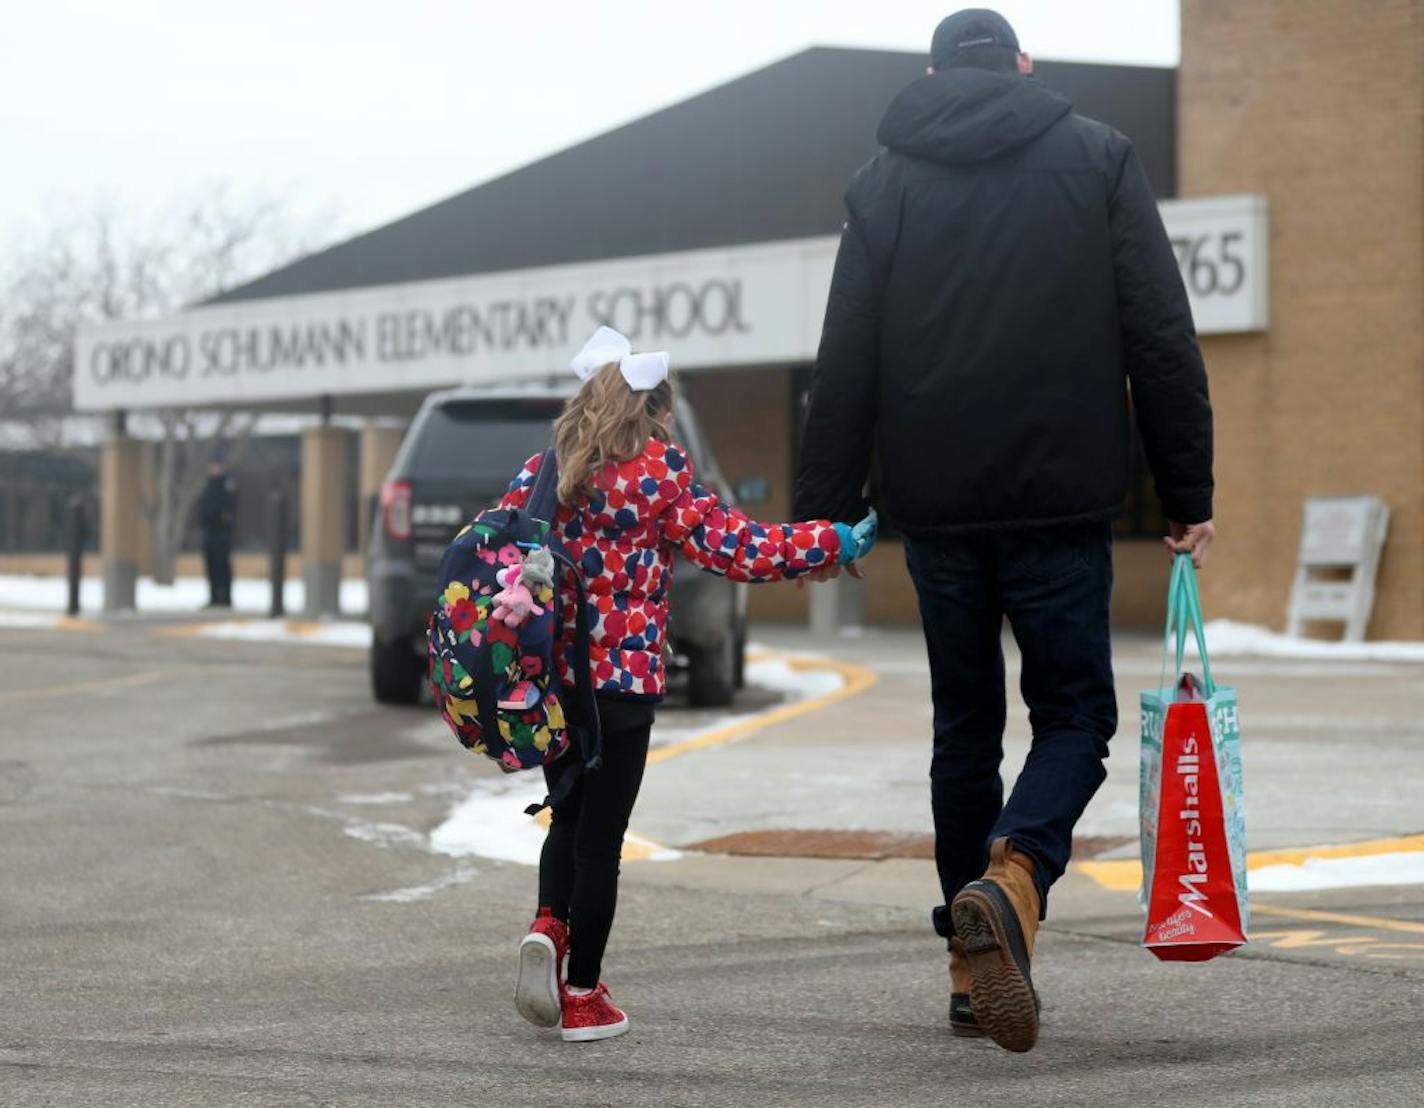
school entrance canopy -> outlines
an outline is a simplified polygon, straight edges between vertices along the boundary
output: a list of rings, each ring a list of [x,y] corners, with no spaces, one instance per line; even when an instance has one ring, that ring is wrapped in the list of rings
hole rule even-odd
[[[843,213],[841,194],[852,172],[876,152],[875,127],[894,94],[925,71],[922,54],[815,47],[266,274],[213,300],[167,317],[109,324],[84,330],[77,348],[74,399],[79,410],[107,413],[164,406],[407,416],[431,388],[558,373],[595,325],[608,322],[645,349],[670,349],[678,372],[808,364],[814,355]],[[1175,193],[1175,72],[1162,69],[1044,62],[1037,69],[1042,82],[1133,138],[1159,197]],[[333,608],[340,543],[317,501],[345,491],[328,467],[345,464],[344,431],[323,421],[306,434],[303,451],[302,548],[311,610]],[[131,607],[137,543],[137,448],[117,430],[105,452],[103,486],[106,608]],[[362,472],[379,476],[400,435],[374,428],[363,440]],[[477,137],[480,121],[472,118],[453,131]]]

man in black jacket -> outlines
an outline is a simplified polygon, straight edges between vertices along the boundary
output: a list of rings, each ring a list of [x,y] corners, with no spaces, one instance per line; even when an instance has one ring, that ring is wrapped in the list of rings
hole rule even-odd
[[[199,502],[199,521],[202,532],[205,567],[210,593],[209,608],[231,608],[232,569],[231,565],[233,530],[236,506],[236,483],[228,474],[223,459],[215,456],[209,463],[207,481]]]
[[[855,174],[846,193],[847,214],[812,384],[796,490],[796,518],[860,519],[873,448],[886,514],[904,536],[908,567],[917,588],[933,680],[934,746],[931,774],[937,865],[945,902],[934,914],[935,929],[951,942],[951,1026],[959,1035],[988,1033],[1007,1049],[1029,1050],[1037,1039],[1038,1007],[1028,967],[1049,887],[1067,867],[1074,825],[1106,775],[1102,764],[1118,722],[1110,654],[1111,522],[1124,504],[1129,474],[1129,396],[1172,531],[1167,546],[1201,561],[1212,538],[1212,410],[1184,287],[1145,174],[1129,141],[1031,79],[1032,63],[1002,16],[977,8],[947,17],[934,32],[929,73],[897,96],[878,128],[883,150]],[[1034,741],[1007,805],[999,775],[1006,712],[1001,627],[1006,616],[1019,645]]]

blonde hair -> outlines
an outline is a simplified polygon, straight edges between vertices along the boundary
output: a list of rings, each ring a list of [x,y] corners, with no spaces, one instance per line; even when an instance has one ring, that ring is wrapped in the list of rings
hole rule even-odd
[[[598,370],[567,403],[554,424],[554,445],[559,467],[558,500],[572,506],[580,496],[593,491],[595,475],[608,462],[626,462],[640,455],[651,437],[667,443],[671,435],[660,419],[672,408],[672,386],[665,380],[649,391],[634,392],[625,380],[617,363],[609,363]]]

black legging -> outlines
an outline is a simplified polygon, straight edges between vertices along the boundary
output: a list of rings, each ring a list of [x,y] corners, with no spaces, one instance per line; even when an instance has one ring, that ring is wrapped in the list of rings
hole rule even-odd
[[[598,698],[603,735],[603,767],[585,776],[566,799],[554,809],[552,824],[542,849],[539,874],[539,904],[570,925],[570,950],[567,981],[578,988],[594,988],[600,980],[601,962],[614,918],[622,842],[644,773],[654,712],[653,703],[612,697]],[[578,761],[577,750],[572,750],[544,770],[549,789]]]

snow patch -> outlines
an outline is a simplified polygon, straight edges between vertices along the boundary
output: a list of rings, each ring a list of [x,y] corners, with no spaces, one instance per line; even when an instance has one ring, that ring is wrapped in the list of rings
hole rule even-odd
[[[371,630],[368,623],[353,621],[324,621],[316,623],[269,619],[223,622],[201,625],[196,632],[199,636],[222,639],[249,641],[277,642],[367,649],[371,642]]]
[[[27,612],[12,612],[0,611],[0,628],[29,629],[54,629],[59,625],[60,617],[56,616]]]
[[[0,609],[61,612],[67,608],[68,584],[64,576],[0,575]],[[180,577],[170,586],[160,585],[144,576],[137,581],[135,605],[138,611],[173,612],[202,610],[209,600],[207,580],[197,577]],[[264,613],[270,609],[271,585],[263,579],[241,578],[233,582],[232,598],[234,611]],[[365,580],[349,579],[341,582],[339,600],[341,610],[355,615],[367,611],[367,586]],[[80,602],[83,612],[97,612],[103,607],[103,587],[100,578],[88,577],[81,580]],[[299,612],[305,608],[304,581],[290,580],[285,583],[283,594],[286,611]]]
[[[359,899],[379,902],[408,903],[424,900],[445,889],[468,882],[479,874],[479,870],[470,866],[460,866],[452,872],[426,884],[401,888],[387,892],[363,895]]]
[[[807,699],[825,695],[841,688],[845,683],[841,672],[831,669],[794,669],[787,657],[763,657],[746,664],[746,677],[748,684],[784,693],[795,699]]]
[[[390,848],[406,846],[424,846],[425,838],[413,829],[401,824],[358,820],[352,820],[347,822],[343,829],[346,835],[382,848]]]
[[[1250,870],[1248,884],[1251,892],[1286,892],[1380,885],[1407,885],[1424,884],[1424,852],[1414,851],[1355,857],[1331,858],[1309,858],[1298,865],[1283,864],[1266,866]]]
[[[536,774],[482,780],[430,835],[431,850],[456,857],[476,856],[537,866],[545,835],[544,828],[523,812],[524,808],[545,798],[545,782]],[[747,684],[783,693],[788,703],[833,693],[844,685],[843,675],[832,669],[794,669],[787,656],[768,656],[747,663],[746,671]],[[651,746],[665,746],[691,739],[753,717],[766,709],[729,713],[706,720],[693,727],[674,728],[654,725]],[[681,854],[629,832],[624,841],[648,861],[674,860]]]
[[[542,775],[532,772],[520,776],[480,781],[473,790],[430,835],[430,847],[434,852],[454,857],[476,856],[537,866],[545,837],[544,829],[523,811],[527,806],[542,801],[547,792]]]
[[[384,792],[361,794],[346,794],[338,796],[338,802],[351,805],[391,805],[405,803],[410,801],[414,798],[410,792]]]
[[[1209,651],[1214,656],[1256,655],[1286,658],[1323,660],[1424,662],[1424,642],[1374,642],[1348,643],[1299,638],[1273,632],[1266,628],[1229,620],[1214,620],[1207,623],[1205,633]],[[1189,638],[1189,649],[1195,654],[1195,643]]]

